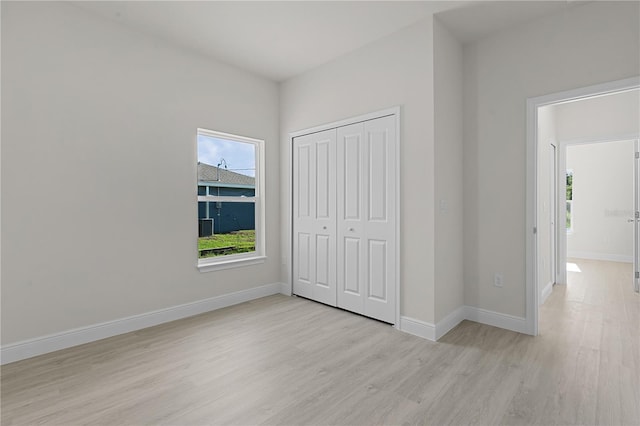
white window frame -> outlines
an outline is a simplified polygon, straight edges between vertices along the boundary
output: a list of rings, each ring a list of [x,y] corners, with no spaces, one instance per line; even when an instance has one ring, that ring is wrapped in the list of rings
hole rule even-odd
[[[255,149],[255,177],[256,181],[254,197],[215,196],[209,195],[197,196],[197,202],[240,202],[244,203],[251,202],[255,204],[255,251],[251,252],[205,258],[200,259],[197,246],[196,250],[197,266],[201,273],[262,263],[266,261],[265,240],[265,220],[264,197],[265,192],[264,153],[264,140],[257,139],[199,128],[197,128],[196,145],[197,143],[197,136],[202,135],[210,137],[252,144]]]
[[[572,200],[566,199],[566,185],[565,188],[565,200],[567,204],[571,206],[570,210],[570,227],[566,229],[566,215],[564,220],[566,230],[566,234],[569,235],[573,234],[574,230],[574,222],[575,214],[574,216],[573,195],[574,181],[575,177],[573,169],[566,169],[565,174],[565,184],[566,182],[566,176],[570,173],[572,177]]]

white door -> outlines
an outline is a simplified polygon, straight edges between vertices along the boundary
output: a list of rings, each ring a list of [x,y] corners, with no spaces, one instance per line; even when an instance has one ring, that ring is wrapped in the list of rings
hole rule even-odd
[[[336,307],[336,171],[335,166],[336,129],[325,131],[294,138],[293,147],[293,292],[298,295],[331,305]]]
[[[395,323],[396,285],[396,250],[395,229],[396,223],[395,210],[396,200],[395,185],[396,143],[395,116],[389,116],[338,128],[337,135],[337,281],[338,290],[336,306],[390,323]]]
[[[556,225],[558,213],[557,205],[558,195],[558,169],[556,145],[552,143],[550,146],[550,165],[551,169],[550,190],[550,215],[551,219],[550,228],[550,276],[551,282],[554,286],[557,281],[557,246],[558,234]]]
[[[640,289],[640,210],[640,167],[639,163],[640,141],[635,139],[634,160],[634,217],[630,218],[629,221],[633,222],[634,242],[634,275],[633,280],[634,290],[639,293]]]

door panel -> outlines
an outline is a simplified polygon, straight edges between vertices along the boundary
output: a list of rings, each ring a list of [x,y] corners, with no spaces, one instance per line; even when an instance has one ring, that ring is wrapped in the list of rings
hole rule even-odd
[[[386,241],[369,240],[369,257],[368,261],[369,269],[369,286],[367,295],[369,298],[376,299],[383,301],[387,299],[387,286],[386,266],[387,264]]]
[[[396,322],[396,203],[396,142],[395,115],[294,138],[293,145],[293,289],[295,294],[391,323]]]
[[[377,319],[391,323],[395,322],[396,302],[396,232],[396,205],[397,201],[396,188],[396,140],[395,117],[391,116],[365,122],[365,133],[364,156],[368,158],[366,174],[372,178],[365,180],[366,187],[364,192],[369,195],[366,204],[369,210],[365,215],[368,219],[364,224],[363,232],[367,239],[366,247],[368,252],[363,257],[368,260],[366,281],[369,285],[369,290],[364,301],[364,314]]]
[[[388,170],[388,163],[386,158],[388,151],[387,147],[388,143],[385,133],[379,132],[375,132],[370,135],[369,146],[368,166],[369,172],[369,191],[368,195],[369,201],[369,220],[378,220],[385,221],[387,218],[387,191],[383,190],[379,190],[379,188],[384,188],[387,180]]]
[[[293,293],[334,306],[336,305],[336,253],[335,176],[335,137],[336,133],[335,129],[294,138],[293,145],[293,196],[293,240],[294,244],[293,275]]]
[[[349,126],[349,133],[342,133],[342,148],[344,159],[342,165],[344,188],[344,213],[343,218],[347,220],[358,220],[360,216],[361,204],[361,200],[360,196],[361,192],[361,151],[362,123],[353,126]]]
[[[298,233],[297,237],[298,237],[296,256],[298,260],[298,265],[296,278],[303,285],[302,292],[310,292],[310,278],[312,274],[310,272],[310,267],[312,263],[310,259],[311,252],[310,251],[310,235],[307,233]]]
[[[309,145],[298,146],[296,150],[296,155],[295,168],[297,165],[296,182],[297,186],[296,195],[294,198],[295,205],[297,208],[297,219],[304,218],[309,218],[311,209],[309,195],[311,191],[310,183],[311,179],[310,175],[312,171],[310,163],[310,156],[311,146]]]
[[[360,287],[360,240],[357,238],[344,237],[345,248],[344,253],[344,292],[349,293],[357,297],[359,302],[361,296]],[[360,303],[355,303],[355,307]]]
[[[337,303],[339,307],[394,324],[396,311],[395,286],[396,269],[395,260],[395,204],[396,200],[395,187],[395,117],[390,116],[338,128],[337,137],[338,151],[344,154],[337,157],[337,181],[345,183],[337,188],[338,202],[337,207],[339,220],[337,224],[338,250],[338,294]]]
[[[363,247],[362,239],[363,235],[363,221],[360,214],[363,208],[363,156],[362,143],[364,136],[364,123],[357,123],[337,129],[337,138],[338,152],[342,154],[337,156],[337,193],[338,201],[337,206],[338,214],[337,233],[338,241],[337,264],[338,276],[337,285],[338,289],[337,300],[337,306],[364,315],[364,300],[363,285],[366,281]]]
[[[330,219],[335,214],[330,210],[334,207],[333,200],[329,200],[329,196],[335,196],[335,191],[330,186],[330,167],[334,161],[331,157],[330,152],[332,149],[328,140],[316,143],[316,176],[317,180],[316,185],[316,218]]]
[[[330,237],[326,235],[317,235],[316,238],[316,284],[320,286],[330,287],[332,280],[330,274],[330,266],[331,262],[330,257],[335,254],[329,251],[330,241]]]

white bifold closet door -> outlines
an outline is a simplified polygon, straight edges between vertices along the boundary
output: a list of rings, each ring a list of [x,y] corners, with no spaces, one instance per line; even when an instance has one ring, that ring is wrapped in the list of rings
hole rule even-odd
[[[337,234],[338,244],[337,251],[338,291],[337,302],[339,307],[390,323],[395,323],[395,279],[396,275],[395,208],[395,133],[395,116],[390,116],[342,127],[337,129],[337,179],[339,183],[337,187]]]
[[[294,138],[293,187],[293,216],[294,220],[293,241],[294,260],[293,265],[293,289],[295,294],[334,306],[336,306],[336,175],[336,133],[334,129]]]
[[[396,141],[395,116],[388,116],[299,137],[294,139],[294,240],[293,280],[295,294],[391,323],[396,322],[396,192]]]

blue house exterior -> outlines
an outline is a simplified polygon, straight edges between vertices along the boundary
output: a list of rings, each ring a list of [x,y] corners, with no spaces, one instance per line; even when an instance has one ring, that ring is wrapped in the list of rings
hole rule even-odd
[[[219,234],[228,233],[241,230],[255,230],[255,203],[251,202],[198,202],[198,217],[202,230],[203,219],[213,219],[213,234]],[[198,167],[198,195],[245,197],[255,197],[255,178],[199,162]],[[205,230],[208,225],[208,220],[205,224]]]

